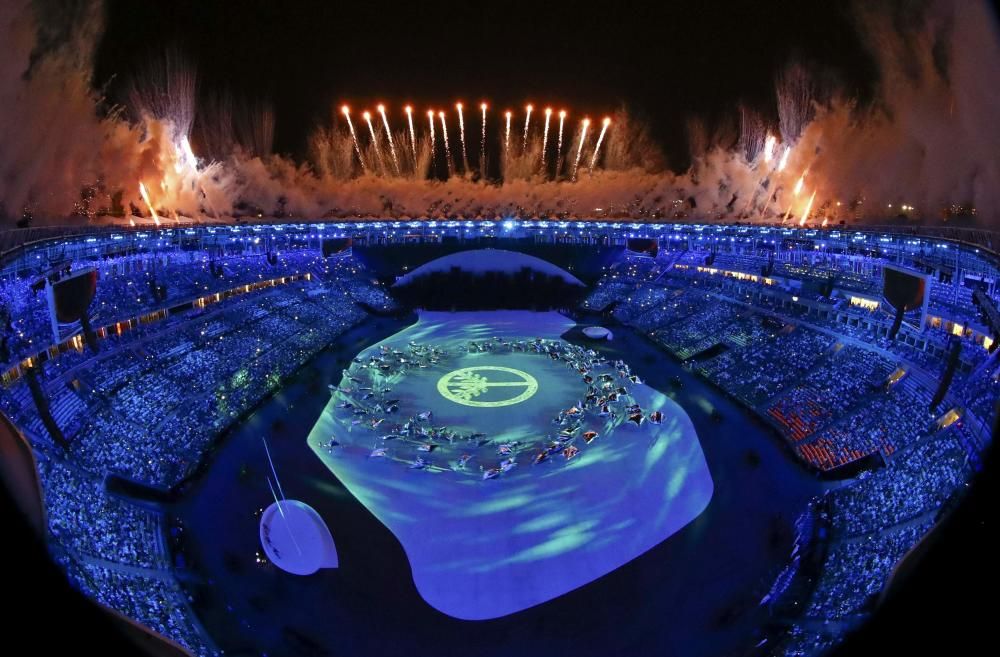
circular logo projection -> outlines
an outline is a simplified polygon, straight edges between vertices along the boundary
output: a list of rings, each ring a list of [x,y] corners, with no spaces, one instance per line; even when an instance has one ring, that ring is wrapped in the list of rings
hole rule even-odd
[[[437,385],[438,392],[447,399],[456,403],[473,407],[500,407],[518,404],[532,397],[538,390],[537,380],[526,372],[512,368],[497,366],[478,366],[459,369],[442,376]]]

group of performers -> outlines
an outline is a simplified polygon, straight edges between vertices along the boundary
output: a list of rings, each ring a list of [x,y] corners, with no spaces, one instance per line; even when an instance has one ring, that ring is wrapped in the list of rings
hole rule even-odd
[[[359,357],[344,371],[340,386],[329,386],[339,401],[336,405],[337,421],[354,437],[360,432],[374,442],[367,451],[368,458],[398,461],[415,470],[449,471],[488,480],[499,478],[517,467],[519,457],[527,453],[530,463],[537,465],[558,460],[570,462],[602,435],[609,436],[622,424],[640,427],[645,423],[660,424],[664,416],[659,410],[645,411],[630,393],[631,386],[643,383],[623,360],[610,361],[593,350],[559,340],[493,338],[468,342],[452,351],[411,341],[404,350],[383,345],[365,358]],[[465,354],[509,354],[514,353],[536,354],[563,363],[581,378],[581,394],[572,406],[558,412],[552,421],[552,429],[535,440],[502,440],[502,427],[494,437],[481,432],[464,432],[434,424],[433,411],[426,410],[408,414],[401,411],[401,400],[392,397],[393,385],[414,371],[435,368]],[[344,449],[343,441],[332,435],[324,446],[331,455]]]

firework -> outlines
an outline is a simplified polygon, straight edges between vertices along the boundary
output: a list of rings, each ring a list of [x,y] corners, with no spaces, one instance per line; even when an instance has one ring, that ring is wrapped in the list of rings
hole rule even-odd
[[[772,135],[768,134],[765,143],[763,153],[765,163],[770,163],[773,158],[774,152],[776,145],[776,138]]]
[[[195,172],[198,172],[197,163],[197,159],[194,154],[187,136],[181,138],[181,149],[185,156],[188,163]]]
[[[601,145],[607,130],[611,122],[610,117],[605,117],[602,123],[602,127],[590,164],[589,170],[593,170],[598,158]]]
[[[578,147],[578,151],[573,168],[572,179],[576,179],[578,168],[582,153],[583,145],[585,140],[588,127],[590,122],[589,118],[584,118],[582,121],[582,127]]]
[[[773,194],[769,194],[768,197],[760,214],[760,217],[763,218],[766,216],[766,212],[771,202],[777,194],[776,190]]]
[[[486,176],[486,148],[485,144],[486,136],[486,121],[487,103],[483,102],[480,107],[482,113],[481,130],[480,170],[482,176]]]
[[[415,133],[412,116],[412,107],[408,105],[404,108],[407,117],[408,125],[411,142],[411,153],[413,161],[414,169],[416,168],[416,156]]]
[[[464,126],[463,104],[459,102],[455,104],[458,113],[460,132],[460,140],[463,162],[463,170],[468,171],[468,163],[466,146]]]
[[[342,112],[345,116],[353,143],[355,151],[363,172],[366,170],[365,164],[361,152],[357,136],[352,122],[350,116],[350,108],[345,104],[342,108]]]
[[[440,120],[442,131],[442,135],[446,156],[446,162],[448,167],[449,175],[453,174],[453,164],[450,149],[450,147],[445,119],[445,115],[443,111],[439,111],[438,114]]]
[[[545,108],[545,118],[543,134],[543,141],[541,157],[542,168],[544,170],[546,159],[547,138],[549,130],[550,120],[552,112],[552,108]]]
[[[559,112],[559,124],[557,145],[556,174],[558,176],[559,169],[561,165],[561,152],[563,141],[563,137],[564,121],[567,113],[564,109]]]
[[[160,224],[160,220],[158,215],[153,207],[146,189],[143,183],[140,180],[139,187],[140,194],[156,224],[158,227]]]
[[[784,141],[791,142],[798,139],[805,125],[811,121],[815,113],[815,101],[822,91],[810,72],[801,63],[791,63],[776,76],[775,85],[779,126]]]
[[[527,144],[527,140],[529,127],[531,114],[533,110],[533,106],[529,103],[526,107],[526,117],[524,127],[522,147],[522,155],[526,150]]]
[[[506,120],[505,139],[505,160],[509,154],[509,144],[510,132],[511,124],[512,112],[508,110],[505,113]]]
[[[804,211],[800,219],[799,224],[801,226],[805,225],[811,211],[816,195],[816,191],[814,191],[810,197],[804,209]]]
[[[393,160],[395,172],[399,176],[400,170],[397,155],[394,147],[394,143],[386,114],[384,105],[380,104],[376,107],[381,116],[387,137],[388,142],[390,146],[391,156]]]
[[[378,167],[380,171],[384,171],[384,166],[382,161],[381,154],[377,140],[377,137],[372,124],[370,112],[364,111],[362,115],[368,125]]]
[[[765,167],[764,171],[760,175],[753,186],[754,192],[748,195],[747,202],[739,216],[746,216],[751,206],[757,197],[759,188],[765,181],[767,177],[773,170]],[[769,164],[773,159],[776,146],[776,137],[767,133],[763,148],[763,158],[765,164]]]
[[[804,179],[807,173],[806,170],[800,177],[797,181],[794,187],[793,191],[793,195],[797,197],[801,192],[803,188],[804,184]]]
[[[436,159],[436,140],[434,118],[434,110],[428,110],[427,114],[429,122],[431,149],[431,156],[432,164]]]
[[[791,147],[785,149],[779,162],[777,169],[778,172],[782,172],[786,168],[791,151]]]
[[[739,135],[738,148],[748,165],[755,162],[763,149],[767,132],[765,119],[761,113],[740,101],[738,105],[739,117]]]

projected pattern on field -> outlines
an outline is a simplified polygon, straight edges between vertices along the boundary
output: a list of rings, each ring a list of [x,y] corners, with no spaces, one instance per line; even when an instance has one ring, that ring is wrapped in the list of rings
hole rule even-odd
[[[434,608],[457,618],[476,620],[507,615],[560,596],[618,568],[671,536],[699,515],[711,500],[713,485],[694,427],[682,408],[632,375],[627,364],[603,362],[595,353],[558,339],[573,323],[556,313],[493,312],[485,313],[422,313],[417,324],[366,350],[353,360],[308,439],[309,445],[346,487],[399,539],[409,559],[418,592]]]

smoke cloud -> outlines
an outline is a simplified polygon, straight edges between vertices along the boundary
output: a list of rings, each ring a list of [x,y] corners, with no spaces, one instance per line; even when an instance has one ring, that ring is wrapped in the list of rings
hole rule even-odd
[[[795,61],[775,74],[776,117],[745,105],[734,107],[733,122],[710,126],[696,117],[689,122],[692,165],[682,173],[669,170],[647,127],[623,108],[615,113],[599,154],[593,155],[601,125],[597,116],[587,132],[576,178],[572,175],[581,137],[580,117],[569,117],[558,154],[555,116],[544,144],[540,111],[534,116],[527,145],[522,148],[522,122],[513,121],[508,154],[496,126],[502,118],[491,112],[485,160],[479,156],[480,115],[470,109],[465,118],[470,166],[463,163],[455,113],[447,115],[452,160],[446,162],[440,122],[433,151],[426,116],[415,112],[416,142],[412,143],[403,117],[390,118],[400,171],[395,173],[379,115],[372,115],[379,142],[374,144],[359,113],[354,114],[361,160],[341,115],[331,107],[331,121],[314,129],[306,162],[271,154],[275,116],[268,105],[220,95],[198,106],[196,70],[171,53],[134,80],[126,107],[113,107],[93,88],[91,58],[103,26],[102,4],[93,0],[62,3],[13,0],[0,4],[0,37],[5,52],[0,61],[0,221],[7,226],[26,221],[58,223],[127,221],[150,216],[137,187],[143,182],[161,218],[221,219],[236,216],[331,218],[370,217],[617,217],[804,222],[907,221],[970,221],[994,227],[1000,223],[1000,41],[992,12],[983,0],[930,0],[917,12],[857,5],[857,21],[879,70],[879,85],[871,101],[861,102]],[[769,135],[778,142],[771,158],[763,156]]]

